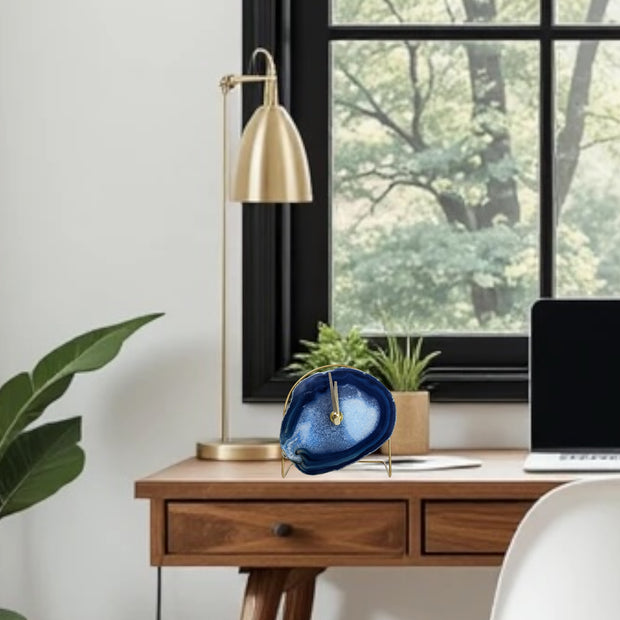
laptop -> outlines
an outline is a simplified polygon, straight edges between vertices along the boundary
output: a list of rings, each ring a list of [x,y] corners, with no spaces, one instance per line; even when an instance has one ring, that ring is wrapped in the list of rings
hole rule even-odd
[[[524,463],[525,471],[620,471],[620,299],[542,299],[533,304],[531,315],[530,358],[530,389],[531,451]]]

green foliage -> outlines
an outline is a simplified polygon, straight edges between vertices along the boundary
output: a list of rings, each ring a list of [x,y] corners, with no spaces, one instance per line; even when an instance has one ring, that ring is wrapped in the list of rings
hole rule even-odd
[[[26,620],[23,616],[12,611],[4,609],[0,609],[0,620]]]
[[[9,445],[0,463],[0,518],[25,509],[45,499],[79,475],[84,466],[84,451],[77,445],[81,437],[81,418],[71,418],[62,421],[39,426],[33,430],[20,433]]]
[[[62,396],[69,386],[75,374],[99,369],[115,358],[125,340],[142,326],[162,315],[150,314],[83,334],[60,346],[42,358],[31,373],[23,372],[10,379],[0,387],[0,518],[19,512],[47,498],[78,476],[84,465],[84,452],[78,444],[81,438],[81,418],[77,417],[38,426],[32,430],[25,429],[39,418],[47,406]],[[7,610],[0,610],[0,620],[24,620],[22,616]]]
[[[505,270],[527,243],[537,248],[537,234],[530,235],[527,227],[514,225],[520,209],[523,223],[535,213],[536,195],[520,185],[520,178],[536,177],[538,164],[535,143],[530,139],[538,130],[532,92],[536,91],[538,62],[535,47],[525,42],[476,46],[476,53],[503,58],[518,56],[513,73],[502,82],[511,98],[510,115],[492,107],[472,109],[468,45],[461,42],[430,41],[416,44],[417,83],[411,82],[410,59],[405,42],[344,42],[335,49],[334,164],[334,301],[334,325],[341,330],[356,324],[369,331],[376,330],[378,311],[387,309],[397,323],[413,311],[422,330],[467,331],[501,327],[524,329],[529,305],[537,294],[529,285],[536,276],[536,266],[527,283],[511,284]],[[493,212],[491,189],[498,184],[517,184],[516,189],[505,192],[516,205],[511,221],[498,208]],[[497,291],[497,306],[488,314],[473,306],[472,298],[475,287]],[[489,154],[490,144],[498,135],[509,134],[512,152]],[[373,108],[375,104],[386,116],[375,116],[359,111]],[[388,128],[385,117],[403,131]]]
[[[333,44],[332,106],[333,166],[332,291],[333,325],[342,332],[357,324],[364,333],[381,330],[381,313],[388,311],[393,322],[402,324],[412,312],[422,332],[527,332],[529,307],[539,294],[539,93],[540,68],[538,43],[531,41],[367,41],[339,41]],[[575,64],[577,52],[590,42],[568,41],[556,43],[555,132],[559,136],[566,127],[568,102],[575,89],[589,89],[590,97],[584,106],[585,134],[562,151],[557,140],[556,164],[578,152],[576,172],[562,186],[569,189],[565,202],[555,204],[557,216],[556,278],[558,295],[620,295],[620,218],[616,174],[620,159],[615,91],[608,86],[619,78],[620,47],[606,40],[599,43],[591,75]],[[473,10],[478,16],[474,21],[538,23],[540,3],[535,0],[495,0],[432,2],[401,0],[336,0],[333,9],[335,23],[462,23]],[[566,22],[583,23],[591,0],[562,0],[556,13]],[[617,21],[619,11],[609,3],[604,22]]]
[[[462,3],[457,0],[447,0],[443,2],[433,2],[426,0],[392,0],[388,3],[384,0],[333,0],[333,19],[335,23],[352,23],[357,24],[374,23],[395,24],[402,20],[408,23],[462,23],[466,18]],[[535,0],[496,0],[497,12],[496,23],[535,22],[539,20],[539,2]],[[557,4],[571,4],[566,0],[559,0]]]
[[[334,328],[320,321],[318,325],[318,335],[316,341],[301,340],[301,344],[305,346],[308,351],[296,353],[293,357],[296,361],[290,364],[287,369],[297,374],[303,374],[315,368],[331,364],[339,364],[354,367],[365,372],[369,371],[373,364],[373,357],[367,341],[361,334],[357,328],[351,328],[344,336]]]
[[[585,157],[590,165],[580,173],[580,180],[584,178],[572,193],[562,214],[562,221],[558,233],[558,249],[560,256],[557,267],[558,273],[558,291],[560,295],[576,295],[587,293],[602,296],[611,297],[620,295],[620,208],[620,191],[615,180],[605,179],[595,161],[586,152]],[[584,282],[586,275],[589,279]]]
[[[378,370],[383,381],[388,388],[393,391],[418,391],[426,379],[429,363],[440,354],[438,350],[422,356],[422,337],[418,338],[414,347],[411,346],[411,337],[407,336],[405,340],[405,350],[401,348],[396,337],[392,335],[387,335],[387,350],[380,348],[373,352],[374,367]]]
[[[538,261],[533,246],[536,242],[537,229],[521,225],[512,227],[500,224],[477,231],[462,230],[446,223],[421,222],[414,224],[403,223],[387,230],[374,231],[371,244],[359,239],[338,236],[338,248],[334,255],[335,265],[342,277],[341,285],[334,290],[334,305],[339,307],[335,325],[339,329],[344,329],[350,324],[364,325],[364,330],[383,332],[383,324],[398,325],[407,331],[407,316],[414,315],[416,329],[422,331],[454,331],[458,329],[480,329],[470,299],[470,288],[473,283],[481,287],[502,289],[504,306],[498,307],[502,314],[494,317],[494,328],[515,326],[525,330],[527,323],[526,306],[536,297],[535,276]]]

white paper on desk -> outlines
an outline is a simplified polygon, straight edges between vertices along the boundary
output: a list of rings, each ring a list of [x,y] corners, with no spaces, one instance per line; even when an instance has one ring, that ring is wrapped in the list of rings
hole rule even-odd
[[[473,467],[481,466],[481,460],[458,456],[446,455],[429,455],[427,456],[392,456],[392,469],[394,474],[400,471],[424,471],[456,468]],[[384,471],[386,466],[379,462],[373,463],[359,462],[359,461],[346,467],[345,469],[379,470]],[[374,454],[363,458],[374,459]],[[384,458],[387,465],[387,457]]]

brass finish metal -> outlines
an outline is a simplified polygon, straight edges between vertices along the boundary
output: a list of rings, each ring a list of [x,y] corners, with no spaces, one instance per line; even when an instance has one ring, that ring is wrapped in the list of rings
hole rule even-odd
[[[342,421],[343,416],[339,408],[338,389],[337,382],[334,382],[332,378],[331,372],[328,372],[329,383],[330,387],[330,393],[332,405],[332,411],[330,417],[331,422],[335,425],[340,425]]]
[[[308,162],[301,138],[288,113],[281,105],[262,105],[254,113],[245,127],[240,143],[237,167],[231,190],[231,199],[240,202],[264,202],[269,203],[312,202],[312,195]]]
[[[230,193],[231,200],[239,202],[289,203],[311,202],[313,198],[308,161],[303,142],[295,125],[285,108],[279,104],[276,67],[272,55],[263,48],[257,48],[252,54],[252,62],[259,55],[264,55],[267,67],[265,75],[226,75],[219,82],[225,98],[230,90],[241,84],[260,82],[264,83],[263,103],[254,113],[248,122],[242,134],[236,171]]]
[[[309,376],[317,372],[330,368],[346,368],[359,370],[350,366],[339,364],[330,364],[315,368],[309,371],[297,380],[289,391],[285,400],[283,411],[283,417],[286,413],[292,393],[299,383]],[[342,414],[339,410],[337,387],[337,383],[332,380],[331,373],[328,373],[332,403],[332,407],[338,411],[332,411],[330,418],[334,424],[339,424],[342,420]],[[386,470],[388,477],[392,477],[392,465],[391,436],[387,441],[388,453],[388,457],[387,461],[380,459],[361,459],[356,462],[362,463],[379,463],[383,465]],[[285,478],[293,465],[292,461],[285,469],[285,462],[289,460],[281,450],[281,472],[282,478]],[[334,415],[339,415],[341,419],[337,422],[334,421]]]
[[[341,413],[334,411],[332,411],[330,415],[330,421],[335,425],[340,425],[342,421],[343,417]]]
[[[288,473],[293,465],[293,463],[289,461],[289,465],[285,470],[285,462],[289,460],[287,458],[282,451],[281,452],[281,472],[282,478],[285,478]]]
[[[276,460],[281,457],[281,447],[278,440],[271,438],[249,438],[224,442],[218,441],[197,444],[197,458],[206,460],[235,461]]]
[[[228,394],[226,379],[226,235],[226,206],[228,191],[228,141],[227,94],[236,86],[248,83],[264,83],[263,103],[252,117],[242,135],[239,161],[232,193],[232,200],[247,202],[272,202],[287,203],[312,201],[312,194],[308,163],[303,143],[295,126],[287,112],[278,102],[277,77],[275,63],[271,54],[263,48],[257,48],[252,55],[252,62],[260,55],[264,56],[266,63],[266,75],[225,75],[220,81],[223,102],[222,123],[223,134],[222,139],[223,162],[222,173],[220,264],[221,272],[220,343],[221,372],[220,421],[220,441],[197,444],[197,457],[201,459],[228,460],[258,460],[277,459],[281,457],[281,449],[278,440],[253,438],[234,440],[229,439]]]

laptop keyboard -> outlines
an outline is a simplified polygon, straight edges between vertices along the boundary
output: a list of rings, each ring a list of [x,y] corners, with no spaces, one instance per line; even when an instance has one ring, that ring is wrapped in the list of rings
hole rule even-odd
[[[620,454],[616,453],[570,453],[568,454],[560,454],[558,458],[562,461],[620,461]]]
[[[531,452],[526,458],[524,464],[525,471],[540,472],[563,471],[570,472],[620,472],[620,453],[616,452],[603,453],[597,452],[556,453],[538,452]]]

